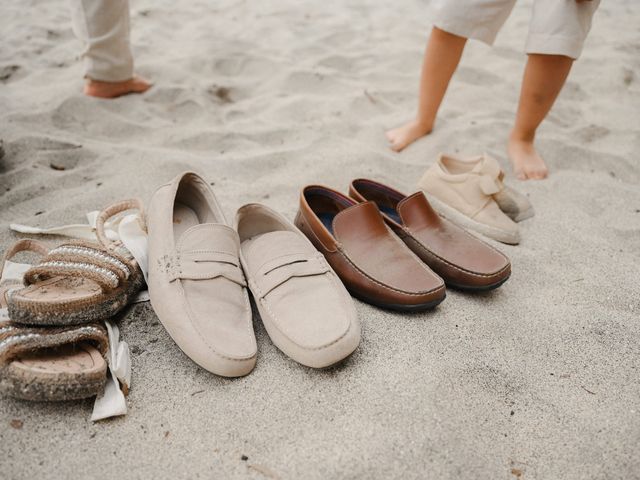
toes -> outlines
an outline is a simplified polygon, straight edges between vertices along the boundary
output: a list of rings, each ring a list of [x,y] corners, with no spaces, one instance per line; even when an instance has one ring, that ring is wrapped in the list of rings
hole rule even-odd
[[[395,141],[395,131],[393,130],[389,130],[385,132],[385,135],[388,141],[392,143]]]
[[[134,91],[138,93],[142,93],[146,92],[150,87],[151,89],[151,84],[143,83],[139,84],[134,85],[133,90]]]
[[[394,141],[394,142],[391,143],[390,148],[394,151],[398,152],[401,151],[404,146],[399,142]]]
[[[540,180],[546,178],[548,174],[546,171],[541,171],[536,171],[530,172],[526,175],[531,179]]]
[[[540,180],[546,178],[548,175],[548,169],[544,166],[536,166],[538,167],[531,168],[526,170],[526,176],[531,179]]]
[[[527,175],[523,169],[519,167],[514,163],[513,168],[514,176],[519,180],[525,180],[527,179]]]

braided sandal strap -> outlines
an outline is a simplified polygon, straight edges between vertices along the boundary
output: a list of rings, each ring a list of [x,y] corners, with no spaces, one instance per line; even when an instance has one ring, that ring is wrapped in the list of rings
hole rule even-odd
[[[115,252],[106,250],[99,245],[81,241],[74,241],[59,246],[51,250],[41,263],[29,269],[24,276],[25,285],[30,285],[42,280],[60,276],[67,277],[76,277],[89,279],[97,283],[105,293],[115,289],[131,275],[134,267],[129,265],[128,260]]]
[[[5,251],[0,266],[0,279],[7,263],[9,261],[20,252],[28,251],[43,256],[47,254],[48,250],[47,246],[40,242],[28,239],[23,239],[16,242]],[[6,296],[11,289],[21,286],[21,282],[15,281],[6,281],[0,284],[0,309],[5,308],[7,303]]]
[[[95,345],[103,357],[107,355],[109,341],[107,331],[101,324],[90,324],[78,326],[55,328],[46,328],[28,327],[3,321],[0,325],[0,366],[6,364],[23,353],[32,353],[40,349],[58,347],[64,345],[78,343],[82,341],[89,341]]]
[[[104,230],[105,224],[110,218],[116,215],[129,210],[138,210],[140,213],[140,226],[146,233],[146,226],[142,220],[144,217],[144,206],[142,201],[137,198],[133,198],[115,203],[107,207],[101,211],[96,219],[96,235],[100,243],[106,248],[110,250],[119,250],[123,248],[121,241],[114,241],[108,238]]]
[[[78,262],[91,263],[101,267],[109,269],[115,272],[121,281],[129,278],[131,274],[131,267],[127,264],[127,260],[121,257],[114,252],[108,252],[94,244],[79,241],[61,245],[51,250],[45,259],[49,261]]]

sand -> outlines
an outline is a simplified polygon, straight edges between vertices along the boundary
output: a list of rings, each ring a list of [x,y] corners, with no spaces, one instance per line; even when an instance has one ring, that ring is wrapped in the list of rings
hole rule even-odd
[[[362,345],[342,367],[319,372],[297,365],[274,348],[258,318],[255,323],[260,352],[256,370],[244,379],[220,379],[195,366],[173,343],[147,303],[133,306],[120,322],[133,354],[133,379],[128,416],[92,425],[89,419],[92,401],[53,405],[0,401],[0,470],[2,478],[306,478],[571,479],[640,478],[640,168],[637,155],[640,147],[640,10],[633,0],[603,2],[583,55],[539,135],[539,146],[553,173],[547,181],[523,183],[510,179],[534,204],[537,216],[522,224],[523,243],[517,247],[499,246],[513,261],[513,277],[499,290],[482,296],[450,292],[446,301],[431,313],[408,315],[390,313],[356,302],[363,325]],[[155,187],[184,169],[195,169],[209,178],[230,219],[242,203],[259,200],[293,218],[300,188],[313,181],[344,189],[353,176],[380,179],[408,192],[438,152],[491,153],[508,169],[504,146],[517,103],[530,1],[519,2],[494,47],[471,43],[449,91],[435,132],[398,155],[388,149],[382,132],[408,119],[414,111],[419,67],[429,25],[426,2],[322,1],[132,1],[132,35],[138,71],[156,83],[146,95],[104,101],[83,97],[79,45],[71,33],[67,2],[4,2],[0,19],[0,131],[6,154],[0,162],[0,249],[18,238],[7,230],[10,222],[47,226],[82,221],[84,212],[133,195],[147,200]]]

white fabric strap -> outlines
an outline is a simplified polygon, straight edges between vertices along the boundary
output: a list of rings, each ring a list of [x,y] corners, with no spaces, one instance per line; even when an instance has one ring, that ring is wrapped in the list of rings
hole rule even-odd
[[[131,381],[131,364],[128,345],[125,341],[119,342],[119,328],[108,319],[104,322],[108,332],[109,342],[108,359],[109,373],[104,392],[96,398],[93,411],[91,417],[91,421],[97,421],[115,416],[126,415],[127,409],[125,397],[119,385],[121,384],[125,385],[128,391]]]
[[[117,216],[108,220],[105,225],[105,232],[108,238],[115,241],[120,240],[133,256],[142,270],[143,276],[147,280],[148,271],[147,238],[146,234],[141,227],[138,213],[122,216]],[[86,214],[88,224],[71,224],[58,227],[42,228],[18,224],[10,224],[10,229],[19,233],[38,235],[59,235],[96,241],[95,228],[98,211],[93,211]]]
[[[33,265],[18,263],[7,260],[4,265],[4,269],[0,278],[0,285],[1,285],[7,282],[12,283],[18,283],[22,284],[23,279],[24,275],[28,269]]]
[[[107,382],[103,394],[95,399],[91,420],[96,421],[116,416],[125,415],[127,411],[126,400],[120,386],[122,384],[129,388],[131,381],[131,362],[128,344],[124,341],[119,341],[119,328],[109,320],[105,320],[105,325],[108,331],[109,339],[109,348],[107,357],[109,369]],[[141,227],[140,219],[138,214],[129,214],[112,217],[105,225],[105,232],[108,238],[114,241],[121,241],[133,256],[140,267],[146,281],[148,270],[147,236]],[[99,211],[87,212],[87,224],[75,224],[49,228],[42,228],[16,224],[11,224],[10,229],[17,232],[35,235],[59,235],[96,241],[95,226]],[[6,262],[2,280],[16,280],[21,282],[25,271],[32,266],[10,262]],[[140,291],[132,303],[149,301],[148,291]],[[0,319],[7,314],[0,309]]]

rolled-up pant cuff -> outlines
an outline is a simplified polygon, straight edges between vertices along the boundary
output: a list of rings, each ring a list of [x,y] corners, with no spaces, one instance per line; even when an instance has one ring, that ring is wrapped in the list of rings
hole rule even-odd
[[[561,55],[569,57],[575,60],[579,57],[582,51],[584,43],[582,38],[567,36],[536,34],[530,34],[527,39],[525,50],[527,54],[536,54]]]
[[[432,25],[445,32],[464,38],[478,40],[490,46],[494,43],[498,33],[489,29],[480,27],[475,28],[468,25],[464,26],[459,23],[455,22],[450,23],[445,21],[436,21]]]
[[[133,62],[126,65],[116,66],[112,64],[109,64],[105,66],[98,65],[96,59],[85,56],[84,61],[85,73],[84,77],[94,80],[108,82],[120,82],[128,80],[133,77]]]

